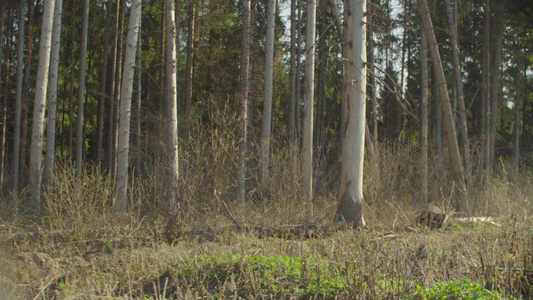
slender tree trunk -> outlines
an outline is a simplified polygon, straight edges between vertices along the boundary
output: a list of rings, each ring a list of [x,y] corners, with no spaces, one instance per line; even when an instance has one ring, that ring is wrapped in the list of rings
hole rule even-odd
[[[69,131],[68,142],[69,156],[72,158],[74,154],[73,145],[73,135],[74,107],[73,107],[75,99],[74,92],[75,72],[76,68],[75,55],[75,48],[74,41],[77,37],[76,28],[76,18],[72,18],[71,28],[70,59],[71,64],[70,66],[71,70],[70,79],[69,104]],[[77,15],[76,6],[76,1],[71,2],[72,8],[72,15]]]
[[[301,92],[302,88],[301,87],[302,80],[300,78],[302,71],[302,49],[303,39],[304,33],[302,32],[303,20],[303,9],[302,0],[298,0],[298,29],[297,52],[297,68],[296,95],[295,118],[295,129],[296,147],[296,151],[294,155],[293,162],[298,163],[298,159],[301,137],[301,98],[302,100]]]
[[[242,5],[242,28],[241,53],[240,76],[240,89],[239,100],[240,104],[239,117],[239,165],[239,169],[237,187],[237,193],[242,207],[244,207],[245,195],[245,178],[246,168],[247,146],[247,126],[248,112],[249,82],[250,42],[250,0],[243,0]]]
[[[369,95],[372,102],[372,136],[375,142],[378,140],[378,117],[377,119],[378,110],[376,90],[376,85],[374,67],[375,62],[374,53],[374,43],[373,38],[374,34],[372,8],[370,7],[368,8],[370,15],[366,17],[368,21],[367,26],[368,43],[367,47],[368,59],[368,68],[370,72],[368,73],[369,88],[368,90],[370,95]]]
[[[307,217],[309,222],[312,218],[313,192],[313,133],[312,135],[313,127],[314,85],[315,53],[316,23],[316,0],[308,0],[307,3],[306,47],[305,45],[306,53],[304,83],[304,112],[303,145],[302,151],[303,159],[303,186],[304,194],[307,204]]]
[[[297,150],[295,126],[296,91],[296,83],[298,79],[297,72],[297,50],[296,46],[297,36],[297,22],[296,20],[297,8],[296,4],[298,0],[291,0],[291,10],[290,44],[290,92],[289,109],[288,124],[290,144],[291,166],[291,173],[296,187],[297,161]]]
[[[132,0],[131,7],[124,64],[123,71],[123,81],[121,91],[120,113],[118,137],[117,166],[117,200],[118,204],[117,209],[120,213],[128,210],[128,196],[127,192],[128,182],[129,150],[130,121],[135,62],[135,57],[137,50],[137,44],[142,7],[141,0]]]
[[[345,11],[350,12],[347,17],[343,43],[343,53],[345,73],[345,79],[343,86],[345,98],[343,102],[343,113],[346,119],[341,132],[343,139],[342,161],[339,191],[340,199],[334,220],[335,224],[346,222],[353,223],[353,228],[366,226],[363,214],[363,172],[366,117],[366,88],[367,84],[366,67],[366,17],[365,13],[367,4],[366,0],[346,0]]]
[[[421,72],[421,135],[420,139],[421,151],[420,157],[421,171],[421,180],[422,202],[424,209],[428,208],[429,201],[428,200],[428,57],[427,40],[425,35],[422,31],[421,37],[420,48]]]
[[[274,39],[275,23],[275,12],[276,0],[268,0],[267,25],[266,55],[265,62],[265,79],[263,104],[262,125],[262,168],[261,187],[263,192],[266,191],[269,174],[270,140],[271,136],[272,108],[273,80]]]
[[[9,98],[11,85],[10,84],[11,67],[12,45],[13,26],[11,10],[8,10],[6,18],[5,18],[7,26],[6,35],[5,33],[6,41],[6,46],[7,52],[4,59],[0,61],[0,70],[2,70],[4,65],[6,66],[5,79],[3,87],[4,92],[1,103],[1,126],[0,132],[1,136],[0,145],[0,190],[4,185],[5,159],[6,133],[7,109],[7,105]],[[1,12],[0,15],[3,19],[4,13],[5,12]],[[0,24],[1,28],[4,28],[4,23]],[[4,39],[0,39],[0,43],[2,43]],[[0,75],[0,80],[2,78]]]
[[[53,31],[52,36],[52,49],[50,65],[49,100],[48,107],[46,148],[45,165],[43,172],[43,185],[48,185],[51,181],[54,170],[55,160],[55,146],[57,110],[57,90],[58,78],[59,56],[60,44],[61,28],[62,10],[63,0],[55,0]]]
[[[22,103],[23,69],[24,71],[24,38],[25,24],[24,20],[25,8],[25,0],[21,0],[19,7],[18,33],[17,58],[17,73],[16,92],[15,115],[14,135],[13,158],[13,171],[12,188],[14,192],[18,192],[19,184],[20,159],[21,127]]]
[[[78,100],[77,115],[76,138],[76,176],[80,178],[82,167],[82,156],[84,148],[83,128],[84,116],[85,83],[86,73],[87,49],[88,24],[89,22],[89,0],[85,0],[83,8],[81,45],[80,68],[78,88]]]
[[[97,155],[96,162],[98,167],[101,168],[102,166],[103,139],[104,119],[106,99],[108,99],[107,90],[107,81],[108,63],[109,41],[110,37],[109,35],[108,24],[110,19],[109,14],[106,14],[105,19],[105,24],[106,24],[104,29],[105,33],[104,39],[105,43],[103,56],[104,62],[102,73],[101,89],[100,93],[101,93],[98,103],[97,128],[97,144],[96,151]],[[106,4],[106,10],[109,10],[110,6],[108,1]]]
[[[189,7],[189,16],[188,33],[187,52],[186,75],[186,84],[185,119],[184,130],[185,136],[185,140],[188,141],[189,137],[190,124],[191,110],[192,106],[193,80],[194,43],[195,17],[195,0],[190,0]]]
[[[490,122],[489,118],[490,108],[490,45],[490,0],[486,0],[484,7],[484,26],[483,30],[484,34],[483,41],[482,73],[482,109],[482,121],[481,125],[482,143],[482,150],[484,175],[483,179],[486,183],[490,175],[489,161],[490,151],[490,129]]]
[[[428,43],[428,47],[432,57],[434,71],[437,82],[437,88],[441,102],[441,106],[443,110],[448,145],[448,149],[450,156],[453,177],[455,182],[456,194],[459,210],[464,213],[468,213],[467,190],[459,150],[451,108],[443,67],[428,8],[426,0],[418,0],[419,7],[421,12],[422,19],[422,23]]]
[[[25,32],[26,37],[25,40],[26,45],[25,51],[24,76],[22,90],[22,99],[21,122],[20,151],[20,176],[19,180],[23,180],[18,184],[26,185],[28,181],[26,181],[28,169],[27,161],[28,157],[27,144],[28,140],[27,136],[29,132],[28,128],[29,104],[30,91],[33,83],[32,81],[32,71],[35,72],[31,67],[32,55],[34,36],[34,21],[35,3],[32,1],[28,1],[28,19]]]
[[[109,164],[109,169],[110,175],[113,179],[116,170],[117,128],[118,128],[117,123],[118,119],[116,107],[119,107],[120,103],[121,91],[122,71],[121,69],[122,59],[124,16],[124,0],[117,0],[116,29],[115,34],[116,34],[114,70],[111,77],[114,79],[114,83],[112,95],[110,103],[109,124],[110,135],[108,148]]]
[[[143,154],[141,150],[141,144],[142,134],[141,130],[142,118],[142,65],[142,42],[141,44],[142,38],[141,39],[142,30],[141,32],[142,24],[142,17],[139,21],[139,27],[138,40],[137,51],[138,49],[137,58],[137,103],[136,107],[137,111],[136,126],[136,146],[137,154],[136,152],[135,170],[138,177],[140,177],[141,167],[141,157]]]
[[[495,12],[492,24],[494,25],[493,30],[493,50],[490,75],[490,125],[489,148],[489,173],[491,175],[494,167],[495,155],[496,131],[496,126],[498,111],[497,107],[498,103],[501,85],[500,79],[501,73],[501,55],[503,44],[503,33],[505,29],[502,11],[505,5],[505,0],[501,0],[500,4]]]
[[[178,144],[178,132],[177,109],[177,86],[176,82],[177,70],[176,34],[175,11],[174,0],[167,0],[166,17],[166,92],[167,110],[169,114],[168,118],[168,136],[167,149],[170,160],[171,175],[171,179],[169,198],[170,212],[175,216],[178,212],[178,197],[179,177]]]
[[[41,209],[40,192],[42,155],[44,128],[44,119],[48,81],[50,61],[50,57],[52,42],[52,33],[54,18],[54,10],[55,0],[45,0],[41,33],[40,43],[39,64],[37,72],[37,78],[33,118],[30,160],[30,189],[29,208],[40,214]]]
[[[328,59],[327,52],[327,19],[326,17],[327,1],[319,1],[320,20],[317,25],[319,30],[318,45],[318,73],[316,111],[316,119],[314,131],[314,143],[316,151],[316,159],[317,165],[316,169],[320,170],[322,166],[323,150],[324,142],[325,120],[326,90],[326,79]]]
[[[460,144],[463,155],[464,175],[465,173],[466,187],[470,193],[472,192],[471,179],[471,162],[469,146],[468,129],[464,99],[464,95],[462,81],[461,64],[460,66],[457,33],[457,25],[454,19],[452,8],[450,0],[445,0],[447,11],[447,16],[451,38],[452,57],[455,87],[459,114],[459,124]]]

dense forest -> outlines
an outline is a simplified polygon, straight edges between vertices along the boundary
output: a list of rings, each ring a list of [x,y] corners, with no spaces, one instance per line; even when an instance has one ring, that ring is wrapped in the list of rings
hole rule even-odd
[[[533,299],[533,184],[533,2],[529,0],[246,0],[234,1],[222,0],[0,0],[0,289],[0,299],[506,299]]]
[[[336,194],[341,167],[344,137],[347,95],[343,83],[348,80],[345,49],[356,47],[345,32],[351,16],[346,4],[336,1],[165,1],[30,1],[2,1],[0,12],[0,91],[0,185],[4,194],[15,194],[35,212],[41,212],[41,192],[52,192],[58,169],[70,166],[78,179],[85,172],[96,172],[114,186],[108,203],[120,211],[150,207],[167,207],[174,213],[192,208],[195,202],[215,196],[228,203],[257,203],[288,194],[295,199],[305,199],[311,217],[313,198]],[[499,170],[515,171],[532,166],[532,89],[533,5],[528,1],[428,1],[369,1],[364,12],[366,34],[359,43],[365,43],[366,119],[366,169],[387,171],[379,155],[398,153],[400,173],[415,180],[408,188],[413,204],[423,205],[455,193],[451,206],[467,214],[473,206],[469,204]],[[384,195],[365,191],[369,202]]]

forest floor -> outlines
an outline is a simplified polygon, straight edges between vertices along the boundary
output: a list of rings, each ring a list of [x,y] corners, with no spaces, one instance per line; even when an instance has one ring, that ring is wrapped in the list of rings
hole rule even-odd
[[[284,235],[282,229],[251,227],[246,229],[229,226],[224,229],[211,230],[204,228],[177,230],[157,220],[149,222],[145,219],[134,222],[126,219],[104,228],[83,232],[43,229],[39,226],[19,225],[0,220],[0,299],[284,299],[451,299],[507,299],[532,297],[531,286],[533,282],[533,235],[531,218],[501,217],[494,223],[461,223],[451,217],[440,230],[407,226],[389,231],[374,229],[319,232],[307,236]]]

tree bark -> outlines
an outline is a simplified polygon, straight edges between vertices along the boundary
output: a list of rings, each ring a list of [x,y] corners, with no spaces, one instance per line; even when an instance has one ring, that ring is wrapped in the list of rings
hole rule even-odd
[[[105,17],[104,40],[104,51],[103,56],[104,62],[102,72],[101,89],[100,93],[101,93],[98,103],[97,128],[97,132],[96,163],[99,168],[103,167],[102,166],[103,139],[104,119],[106,99],[108,99],[107,90],[107,81],[108,63],[109,35],[108,25],[110,18],[108,13]],[[110,6],[108,1],[106,4],[106,10],[109,10]]]
[[[427,40],[425,35],[422,31],[421,37],[420,48],[421,72],[421,134],[420,139],[421,151],[420,155],[421,177],[422,204],[425,210],[427,209],[429,204],[428,197],[428,129],[428,55]]]
[[[169,114],[168,119],[168,135],[167,150],[170,161],[170,170],[171,168],[169,201],[170,211],[172,215],[178,214],[178,189],[179,185],[178,136],[177,105],[177,86],[176,82],[177,70],[177,56],[175,12],[174,0],[167,0],[166,17],[166,92],[167,110]]]
[[[307,0],[307,7],[306,43],[305,47],[306,51],[306,55],[304,77],[304,110],[303,133],[303,146],[302,150],[303,160],[303,185],[304,197],[307,203],[307,211],[306,215],[309,222],[312,218],[313,192],[313,120],[314,98],[315,45],[316,31],[316,0]]]
[[[137,44],[142,7],[141,0],[132,0],[131,7],[124,63],[121,93],[119,128],[118,135],[117,175],[117,210],[124,213],[128,208],[128,196],[127,192],[128,182],[129,150],[130,121],[133,84],[135,64],[135,57],[137,50]]]
[[[466,110],[464,100],[464,96],[462,80],[461,65],[459,59],[459,54],[457,32],[457,25],[454,19],[452,8],[450,0],[445,0],[447,12],[447,16],[451,37],[452,59],[455,83],[458,109],[459,117],[459,124],[460,144],[463,155],[463,161],[466,184],[466,188],[470,193],[472,191],[471,180],[471,162],[469,146],[468,129],[466,114]]]
[[[188,33],[187,52],[186,75],[186,81],[185,122],[184,127],[185,141],[188,141],[189,137],[191,109],[192,108],[193,78],[194,45],[195,15],[195,4],[194,0],[190,0],[189,7],[189,16]]]
[[[363,216],[363,172],[366,116],[366,88],[367,84],[366,67],[366,10],[367,4],[366,0],[349,0],[345,1],[346,22],[343,44],[343,53],[345,73],[345,81],[343,85],[345,99],[343,99],[343,113],[345,117],[344,127],[340,129],[343,137],[341,175],[339,189],[340,200],[334,220],[335,224],[346,222],[352,223],[354,228],[367,226]]]
[[[451,162],[452,171],[452,175],[454,179],[458,208],[462,213],[468,213],[467,190],[459,150],[453,118],[450,101],[446,84],[443,67],[428,8],[426,0],[418,0],[418,4],[421,12],[423,28],[428,42],[428,47],[430,51],[433,63],[433,67],[437,84],[437,88],[441,102],[441,108],[443,109],[448,148]]]
[[[297,5],[296,7],[297,0],[291,0],[290,13],[291,24],[290,31],[290,89],[289,87],[290,92],[288,125],[290,144],[291,166],[291,171],[292,177],[296,187],[297,161],[297,150],[295,124],[296,94],[296,83],[299,78],[297,71],[297,50],[296,46],[297,38],[297,20],[296,16],[297,12]]]
[[[40,191],[42,154],[44,129],[44,119],[46,100],[50,60],[50,56],[52,40],[52,33],[54,17],[54,10],[55,0],[45,0],[41,33],[40,42],[39,64],[37,72],[37,78],[33,117],[30,159],[30,192],[29,205],[30,209],[40,214],[41,210]]]
[[[49,100],[48,107],[46,147],[45,166],[43,172],[43,185],[48,185],[51,181],[54,170],[55,160],[55,146],[57,107],[57,90],[58,78],[59,56],[61,33],[61,24],[63,0],[55,0],[53,31],[52,36],[52,49],[50,65]]]
[[[87,53],[87,40],[88,32],[89,10],[89,0],[85,0],[83,8],[81,45],[80,68],[78,88],[78,100],[77,115],[76,138],[76,177],[80,177],[82,169],[82,156],[84,148],[83,126],[84,124],[84,110],[85,88],[86,69]]]
[[[4,93],[2,98],[1,109],[1,125],[0,156],[0,188],[3,188],[4,184],[5,162],[6,131],[7,109],[8,98],[10,94],[10,80],[11,70],[10,70],[12,55],[12,43],[13,29],[12,14],[11,10],[8,10],[5,20],[7,20],[7,27],[5,36],[6,40],[7,52],[4,59],[0,65],[0,69],[3,69],[4,64],[6,66],[5,79],[3,87]],[[4,41],[0,38],[0,43]],[[0,16],[4,16],[3,12]],[[3,29],[3,24],[0,24]]]
[[[250,0],[243,0],[242,5],[242,27],[240,73],[240,87],[239,100],[240,104],[239,115],[239,168],[237,184],[237,193],[242,207],[244,207],[245,195],[245,178],[246,168],[247,146],[247,121],[248,117],[249,67],[250,58],[249,54],[250,50]]]
[[[21,0],[19,7],[18,34],[17,41],[18,39],[17,50],[17,77],[16,88],[15,117],[14,134],[13,157],[13,170],[12,189],[14,192],[18,192],[19,185],[20,157],[21,129],[22,101],[23,72],[24,70],[24,38],[25,24],[24,20],[25,6],[25,0]]]
[[[266,191],[269,175],[270,140],[271,138],[272,108],[273,80],[273,70],[274,48],[275,15],[276,1],[274,0],[268,0],[267,25],[266,47],[265,68],[265,73],[264,96],[263,103],[262,126],[262,167],[261,188],[264,193]]]

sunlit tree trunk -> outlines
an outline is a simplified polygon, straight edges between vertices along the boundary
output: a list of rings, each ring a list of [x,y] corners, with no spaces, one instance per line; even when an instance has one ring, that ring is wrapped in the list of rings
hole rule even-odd
[[[313,120],[314,98],[314,78],[315,56],[316,21],[316,0],[307,0],[307,7],[306,43],[305,47],[306,51],[306,56],[304,74],[304,110],[303,133],[303,145],[302,149],[303,161],[303,185],[304,197],[307,203],[307,217],[309,222],[312,218],[313,192]]]
[[[240,87],[239,100],[240,104],[239,115],[239,169],[237,183],[237,194],[242,206],[244,206],[245,196],[245,179],[246,167],[247,145],[247,121],[248,117],[249,67],[250,58],[249,54],[250,50],[250,0],[242,0],[242,26],[240,70]]]
[[[24,19],[25,7],[25,0],[21,0],[19,7],[18,33],[17,40],[18,40],[17,47],[17,72],[16,89],[15,112],[14,138],[13,153],[13,170],[12,187],[13,191],[17,192],[19,187],[20,156],[21,130],[22,99],[22,95],[24,63],[24,39],[25,23]]]
[[[444,123],[446,131],[448,149],[451,162],[452,174],[455,184],[455,191],[459,210],[464,213],[468,213],[467,198],[467,191],[456,134],[448,91],[447,87],[442,63],[429,12],[426,0],[418,0],[419,7],[421,12],[422,22],[423,27],[428,43],[428,47],[430,51],[433,63],[433,67],[437,84],[437,88],[441,103],[441,107],[443,110]]]
[[[139,28],[142,8],[141,4],[141,0],[133,0],[131,4],[131,8],[129,20],[128,31],[122,80],[120,111],[119,128],[118,132],[117,165],[117,210],[122,213],[128,210],[128,196],[127,190],[128,184],[129,148],[130,122],[132,95],[134,77],[135,61],[135,56],[137,51]]]
[[[59,56],[61,32],[62,4],[64,0],[55,0],[53,31],[52,36],[52,49],[50,65],[49,92],[49,100],[48,107],[46,148],[45,165],[43,172],[43,185],[46,185],[50,183],[54,171],[55,157],[56,116],[57,114],[57,92],[58,78]]]
[[[175,5],[174,0],[167,0],[166,15],[166,93],[166,97],[168,116],[168,133],[167,150],[170,163],[171,174],[170,179],[169,206],[171,214],[176,215],[178,212],[178,198],[179,176],[178,145],[178,132],[177,109],[177,84],[176,80],[177,72],[176,30],[175,15]]]
[[[366,117],[366,87],[367,83],[366,68],[366,17],[365,13],[367,5],[366,0],[346,0],[344,10],[348,13],[346,18],[343,45],[343,52],[345,75],[343,86],[345,99],[343,99],[343,113],[345,117],[344,127],[340,128],[343,139],[341,175],[339,189],[339,203],[334,220],[335,224],[346,222],[352,223],[354,228],[366,226],[363,214],[363,171]]]
[[[44,125],[44,119],[46,100],[49,72],[51,47],[52,41],[52,33],[54,17],[54,10],[55,0],[45,0],[41,33],[40,42],[39,65],[38,65],[34,107],[31,141],[30,164],[30,189],[29,208],[40,214],[41,209],[40,192],[42,153],[43,147]]]
[[[275,20],[275,12],[276,0],[268,0],[267,25],[266,49],[265,68],[265,73],[264,96],[263,103],[262,126],[262,168],[261,187],[263,191],[266,191],[269,174],[270,142],[271,134],[272,112],[273,77],[274,40]]]

